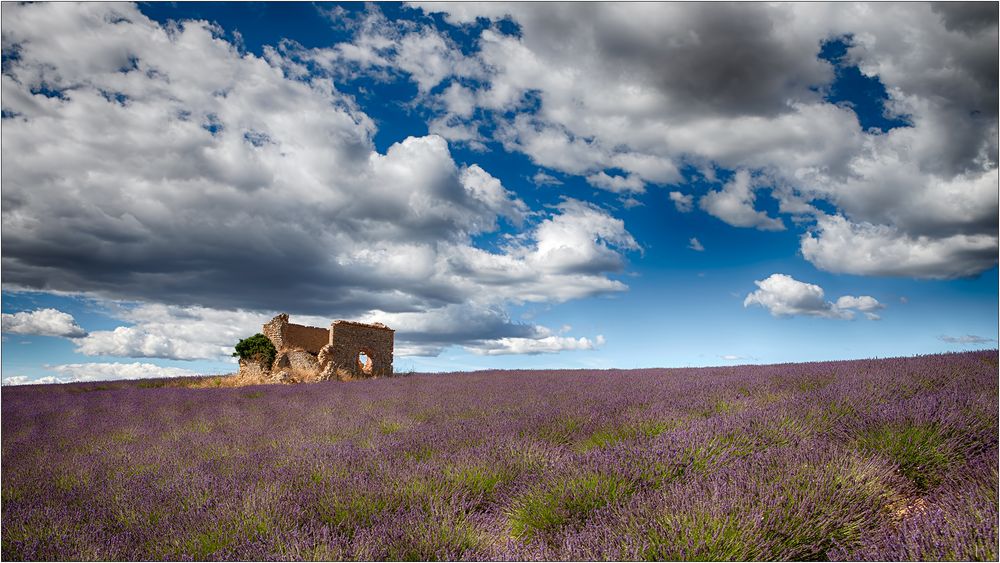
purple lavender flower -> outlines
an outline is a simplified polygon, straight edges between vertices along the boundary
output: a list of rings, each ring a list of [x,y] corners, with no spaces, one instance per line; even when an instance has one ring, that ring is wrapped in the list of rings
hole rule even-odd
[[[189,389],[167,381],[8,387],[2,388],[2,557],[9,560],[154,559],[594,560],[997,559],[998,354],[994,351],[881,360],[693,369],[505,371],[420,375],[394,379],[243,388]]]

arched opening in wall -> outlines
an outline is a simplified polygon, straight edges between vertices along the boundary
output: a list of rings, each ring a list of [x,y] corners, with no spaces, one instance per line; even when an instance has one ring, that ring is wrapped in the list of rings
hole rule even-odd
[[[363,350],[358,352],[358,367],[361,372],[367,375],[371,375],[373,371],[373,360],[370,353]]]

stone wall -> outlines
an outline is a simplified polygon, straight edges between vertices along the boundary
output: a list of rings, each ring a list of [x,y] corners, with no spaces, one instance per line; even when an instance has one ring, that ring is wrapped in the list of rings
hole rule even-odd
[[[262,334],[269,338],[278,351],[285,349],[284,338],[285,332],[288,325],[288,314],[283,313],[276,316],[267,323],[263,325]]]
[[[329,330],[320,328],[288,323],[288,314],[280,314],[263,326],[263,334],[271,340],[277,350],[290,350],[299,349],[307,351],[316,355],[329,341]]]
[[[329,335],[329,355],[333,370],[340,379],[359,379],[377,377],[387,377],[393,375],[393,361],[394,331],[380,324],[367,324],[344,321],[336,321],[331,325]],[[361,365],[358,358],[362,352],[368,357],[368,365]]]
[[[329,342],[329,331],[326,329],[293,324],[287,324],[284,339],[284,344],[287,349],[299,349],[304,350],[313,354],[318,354],[321,348]]]

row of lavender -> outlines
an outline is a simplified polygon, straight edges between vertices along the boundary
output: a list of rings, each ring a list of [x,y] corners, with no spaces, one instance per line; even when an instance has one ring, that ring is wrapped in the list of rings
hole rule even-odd
[[[864,559],[997,559],[998,413],[997,352],[993,351],[902,359],[673,370],[502,372],[426,375],[360,382],[222,389],[184,389],[144,383],[3,388],[2,395],[2,556],[4,560],[275,559],[575,559]]]

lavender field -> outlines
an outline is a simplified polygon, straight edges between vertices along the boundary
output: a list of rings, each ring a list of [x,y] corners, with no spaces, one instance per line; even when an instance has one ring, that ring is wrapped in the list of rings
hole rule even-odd
[[[166,381],[9,387],[2,390],[2,557],[6,560],[369,559],[878,560],[998,559],[998,404],[997,351],[897,359],[717,368],[608,371],[514,371],[424,375],[356,382],[208,389],[170,387]]]

